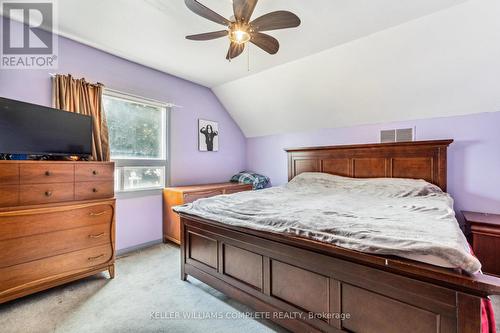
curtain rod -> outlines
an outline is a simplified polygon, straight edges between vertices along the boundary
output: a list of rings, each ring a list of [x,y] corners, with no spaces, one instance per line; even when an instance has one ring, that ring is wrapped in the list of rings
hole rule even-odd
[[[112,93],[122,95],[128,96],[135,99],[147,101],[157,104],[163,105],[167,107],[174,108],[183,108],[183,106],[170,103],[164,102],[157,100],[140,96],[125,92],[109,88],[108,89],[105,85],[104,90],[105,90]],[[54,77],[59,74],[52,73],[48,74],[52,77]]]

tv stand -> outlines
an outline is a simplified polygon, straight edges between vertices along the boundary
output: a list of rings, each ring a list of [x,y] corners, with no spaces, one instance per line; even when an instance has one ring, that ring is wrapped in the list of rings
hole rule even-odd
[[[0,165],[0,303],[14,299],[104,271],[109,271],[110,278],[114,278],[115,237],[114,163],[108,162],[34,161],[1,160]]]

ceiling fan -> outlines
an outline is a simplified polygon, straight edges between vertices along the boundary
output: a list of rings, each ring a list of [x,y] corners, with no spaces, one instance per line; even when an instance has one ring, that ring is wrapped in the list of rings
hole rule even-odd
[[[270,54],[276,54],[279,49],[279,41],[270,35],[261,32],[266,31],[298,27],[302,21],[294,14],[288,11],[276,11],[263,15],[252,21],[250,20],[258,0],[233,0],[233,4],[234,18],[227,19],[208,8],[195,0],[185,0],[186,6],[195,13],[209,20],[227,27],[227,29],[218,31],[186,36],[186,39],[200,41],[215,39],[228,36],[230,40],[230,45],[226,57],[229,60],[236,58],[244,51],[245,45],[249,41]]]

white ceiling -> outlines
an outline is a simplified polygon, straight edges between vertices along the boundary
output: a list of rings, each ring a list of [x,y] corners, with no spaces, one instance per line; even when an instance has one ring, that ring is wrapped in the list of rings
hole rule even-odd
[[[483,112],[500,111],[500,19],[500,0],[259,0],[254,17],[276,10],[291,10],[302,19],[300,28],[268,32],[279,39],[282,49],[272,57],[251,44],[250,51],[229,63],[224,59],[229,44],[226,38],[203,42],[185,40],[186,35],[219,30],[224,27],[204,19],[189,11],[182,0],[58,0],[59,34],[141,64],[202,84],[212,89],[247,137],[401,120],[407,120]],[[232,0],[200,0],[203,4],[228,18],[232,15]]]
[[[470,0],[459,5],[407,23],[253,75],[215,87],[213,90],[247,137],[330,128],[477,113],[500,111],[500,0]]]
[[[268,33],[280,39],[281,49],[277,55],[271,56],[252,45],[249,59],[246,53],[230,63],[225,60],[228,44],[227,38],[203,42],[185,40],[185,35],[220,30],[224,27],[200,17],[188,10],[182,0],[58,0],[59,32],[63,35],[119,56],[201,84],[211,88],[283,64],[290,62],[403,23],[465,1],[463,0],[262,0],[258,3],[253,18],[271,11],[285,9],[295,13],[303,20],[300,28],[275,31]],[[228,18],[232,15],[232,0],[200,0],[203,4]],[[248,72],[248,59],[251,68]]]

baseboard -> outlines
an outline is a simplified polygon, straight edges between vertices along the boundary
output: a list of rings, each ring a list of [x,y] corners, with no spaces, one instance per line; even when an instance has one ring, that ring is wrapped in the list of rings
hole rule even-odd
[[[128,247],[123,249],[117,250],[116,255],[118,257],[146,248],[159,244],[163,243],[163,239],[159,239],[151,241],[130,247]]]

